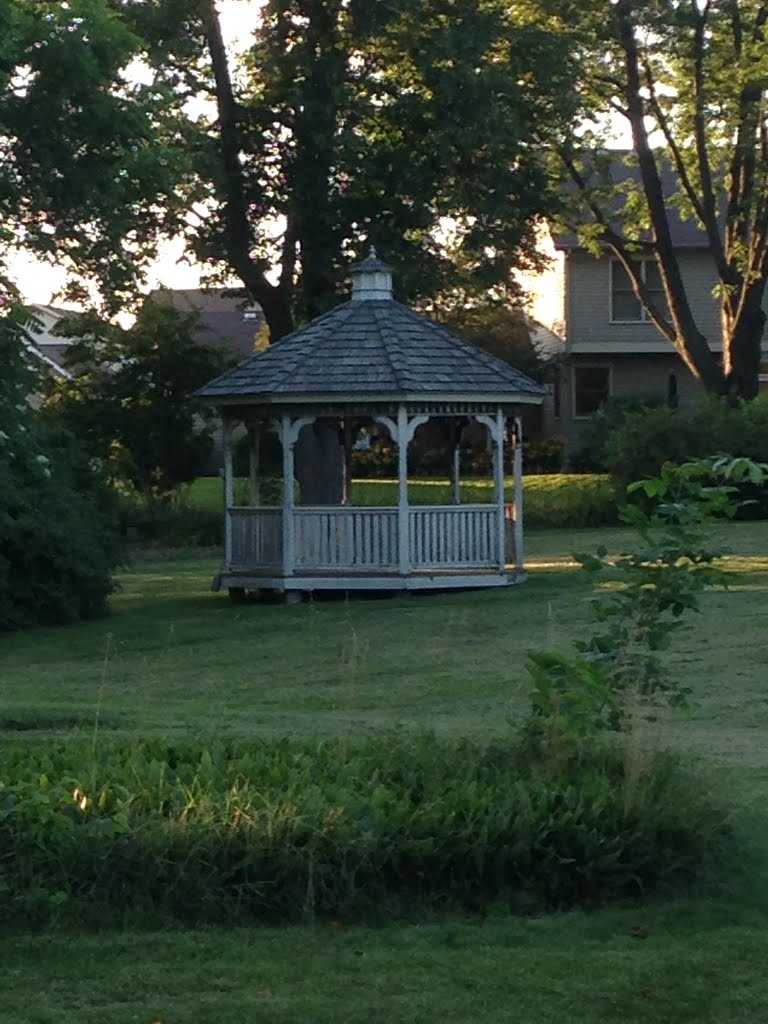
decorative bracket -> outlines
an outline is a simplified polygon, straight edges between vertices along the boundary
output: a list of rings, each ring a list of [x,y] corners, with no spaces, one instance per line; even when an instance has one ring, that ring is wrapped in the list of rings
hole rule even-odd
[[[399,433],[397,423],[389,417],[385,415],[378,415],[373,417],[373,422],[378,423],[386,427],[390,435],[391,440],[396,444],[399,444]]]
[[[404,441],[406,447],[411,443],[417,429],[432,417],[428,414],[419,414],[408,419]],[[386,427],[393,442],[399,447],[401,441],[397,422],[385,415],[378,415],[373,418],[375,422],[379,423]]]
[[[310,425],[315,421],[316,417],[312,416],[304,416],[292,421],[289,418],[280,425],[281,443],[289,445],[292,449],[297,442],[299,434],[304,426]]]
[[[476,422],[486,426],[487,429],[494,445],[498,446],[501,439],[496,418],[486,414],[476,414],[474,418]]]
[[[408,420],[407,431],[406,444],[409,445],[413,439],[417,429],[431,418],[429,414],[419,414]]]

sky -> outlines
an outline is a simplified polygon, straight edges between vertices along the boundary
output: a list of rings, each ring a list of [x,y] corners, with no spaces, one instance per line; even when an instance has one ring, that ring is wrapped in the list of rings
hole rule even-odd
[[[48,304],[64,283],[65,275],[58,269],[36,260],[30,253],[19,253],[10,266],[10,274],[19,287],[25,300],[33,304]],[[150,271],[147,284],[150,289],[161,286],[183,289],[198,288],[200,283],[200,268],[181,261],[184,254],[184,243],[182,239],[170,239],[161,246],[160,258]],[[264,0],[220,0],[219,5],[223,35],[228,44],[236,44],[247,38],[257,23]],[[63,302],[56,302],[57,305],[68,305]]]

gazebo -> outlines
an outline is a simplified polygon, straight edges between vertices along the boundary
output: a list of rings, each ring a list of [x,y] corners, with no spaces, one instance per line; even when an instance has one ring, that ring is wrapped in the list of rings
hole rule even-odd
[[[219,407],[224,426],[225,548],[223,569],[215,582],[236,599],[252,589],[293,595],[320,590],[413,590],[501,586],[523,581],[522,452],[521,407],[541,404],[546,390],[516,369],[457,337],[447,329],[393,300],[391,269],[372,252],[352,269],[352,299],[249,358],[198,391],[198,397]],[[398,453],[397,505],[361,506],[350,503],[349,453],[360,428],[387,432]],[[408,450],[417,429],[431,419],[445,420],[452,450],[450,504],[408,504]],[[472,420],[486,429],[493,449],[494,501],[487,504],[460,504],[459,447],[462,429]],[[306,442],[323,433],[343,466],[341,493],[329,504],[296,502],[296,447],[301,448],[301,477],[313,479]],[[260,436],[267,430],[276,430],[282,445],[282,504],[266,506],[260,502],[259,467]],[[234,503],[232,441],[239,424],[245,425],[250,439],[249,502]],[[509,452],[514,483],[512,504],[505,504],[505,461]]]

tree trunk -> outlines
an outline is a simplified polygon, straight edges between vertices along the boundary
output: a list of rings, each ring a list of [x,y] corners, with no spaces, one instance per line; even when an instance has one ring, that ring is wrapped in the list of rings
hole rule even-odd
[[[337,420],[317,420],[300,431],[296,447],[296,477],[299,483],[300,492],[299,505],[338,505],[342,504],[344,467],[344,448],[340,438],[340,426]]]
[[[761,359],[761,344],[767,317],[763,310],[759,295],[746,300],[743,310],[730,334],[724,338],[723,363],[728,396],[731,400],[756,398],[759,390],[759,378]]]

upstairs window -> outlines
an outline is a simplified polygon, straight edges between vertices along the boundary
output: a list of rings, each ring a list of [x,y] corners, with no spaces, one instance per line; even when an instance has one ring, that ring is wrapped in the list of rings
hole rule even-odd
[[[610,260],[610,291],[611,299],[610,320],[615,323],[634,323],[651,322],[647,312],[635,295],[628,274],[618,261]],[[643,259],[638,261],[642,278],[651,299],[663,312],[666,308],[666,302],[658,266],[655,259]]]

